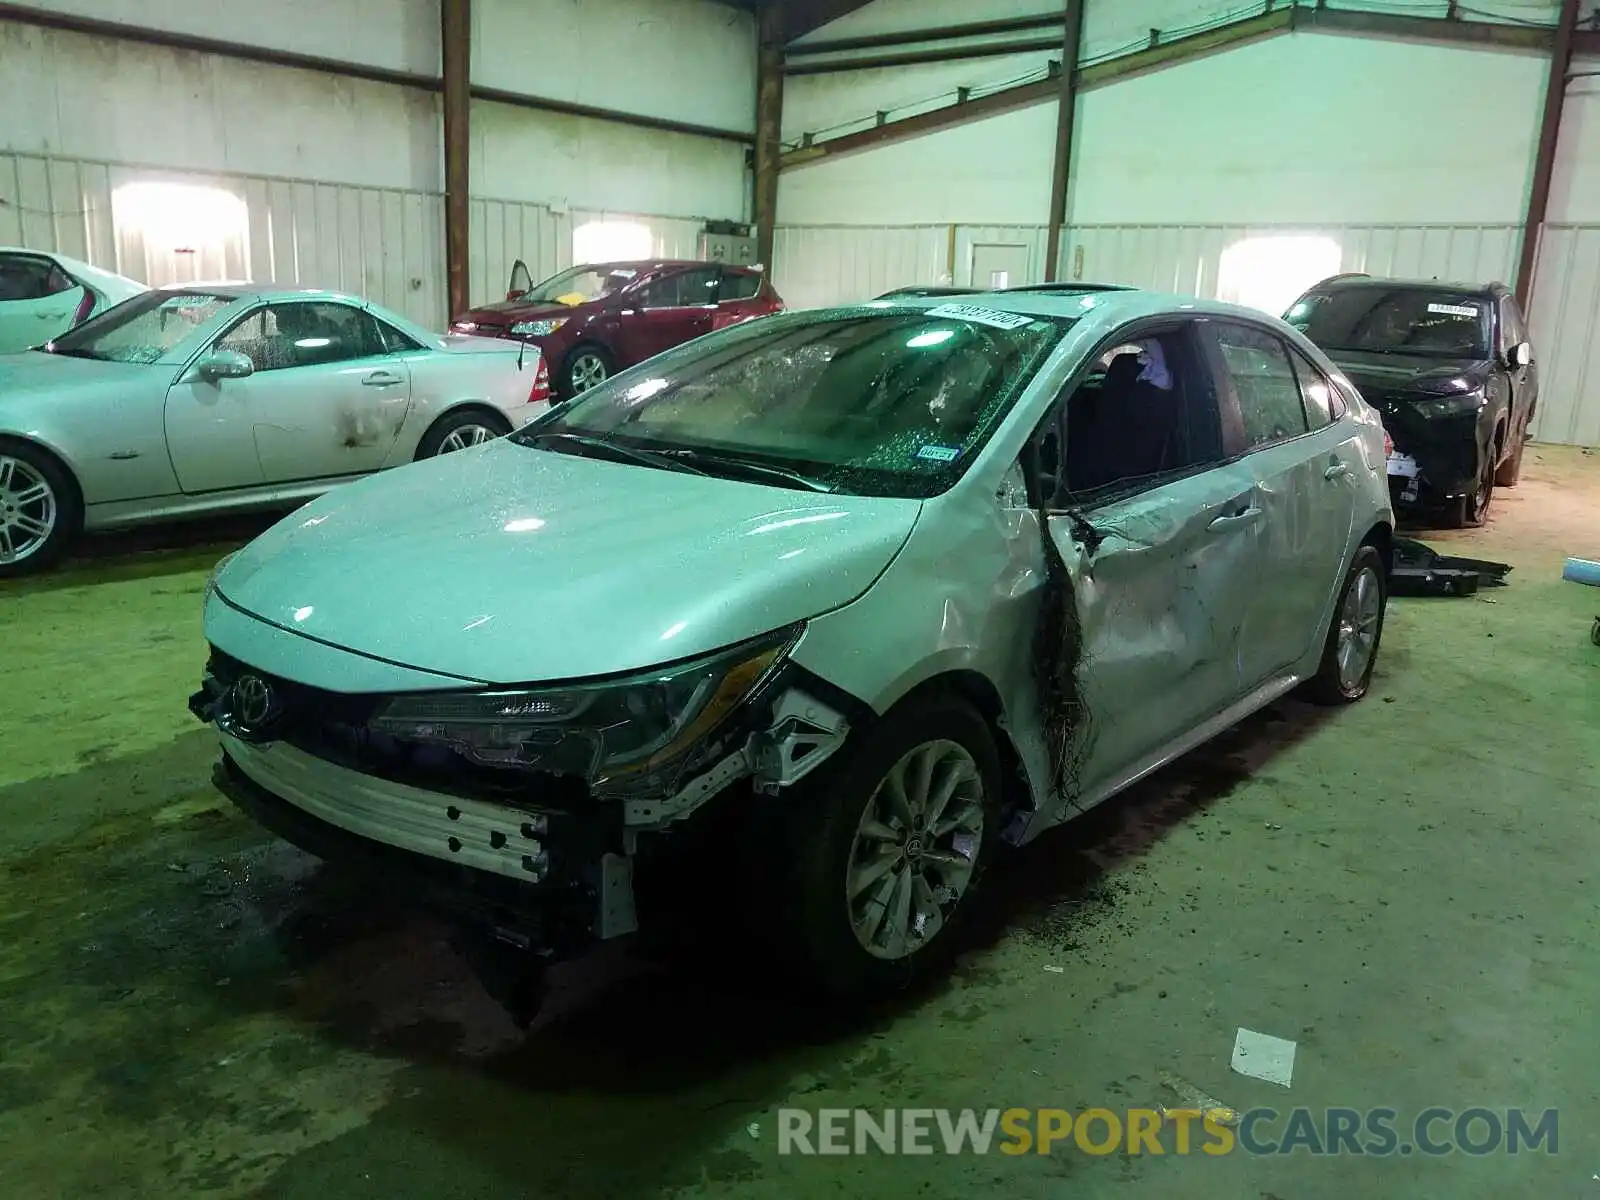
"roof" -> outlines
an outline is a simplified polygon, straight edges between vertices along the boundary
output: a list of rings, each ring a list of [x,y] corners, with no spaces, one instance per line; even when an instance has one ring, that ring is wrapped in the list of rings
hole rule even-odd
[[[897,306],[934,308],[951,303],[1030,315],[1085,319],[1092,314],[1098,322],[1120,323],[1142,317],[1184,312],[1274,322],[1277,318],[1260,310],[1186,295],[1122,288],[1062,285],[1057,289],[1011,289],[995,292],[975,292],[955,297],[935,296],[906,296],[893,299]],[[881,300],[870,303],[883,305],[891,302]]]
[[[284,284],[267,281],[193,281],[195,282],[169,284],[155,290],[166,293],[204,292],[215,295],[242,298],[305,299],[317,298],[340,300],[360,304],[367,303],[363,298],[354,294],[331,289],[317,288],[294,283]]]
[[[1405,279],[1357,274],[1334,276],[1315,285],[1313,290],[1368,288],[1411,289],[1481,294],[1487,296],[1506,289],[1506,285],[1498,282],[1485,282],[1469,283],[1435,279]]]
[[[711,260],[673,259],[648,259],[576,264],[570,270],[632,270],[643,273],[675,268],[719,267],[750,273],[760,273],[756,268]]]

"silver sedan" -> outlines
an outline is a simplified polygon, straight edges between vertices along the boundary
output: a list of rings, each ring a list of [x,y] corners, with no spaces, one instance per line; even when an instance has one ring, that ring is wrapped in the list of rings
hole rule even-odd
[[[435,334],[357,297],[328,291],[233,284],[172,287],[144,293],[28,352],[0,357],[0,578],[42,569],[57,559],[80,533],[213,513],[290,506],[342,483],[380,470],[480,443],[517,428],[549,408],[549,374],[537,348],[503,340]]]

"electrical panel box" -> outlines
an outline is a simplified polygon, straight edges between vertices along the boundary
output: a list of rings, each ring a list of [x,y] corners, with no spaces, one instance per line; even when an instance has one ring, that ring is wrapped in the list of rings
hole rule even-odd
[[[700,255],[702,259],[739,266],[752,266],[756,264],[756,243],[749,226],[730,222],[709,222],[702,231]]]

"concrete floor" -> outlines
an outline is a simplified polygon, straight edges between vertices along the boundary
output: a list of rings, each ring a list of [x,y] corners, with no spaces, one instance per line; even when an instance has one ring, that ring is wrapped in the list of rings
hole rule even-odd
[[[223,807],[206,786],[213,741],[183,710],[203,658],[197,611],[206,570],[224,547],[156,549],[117,544],[50,578],[0,589],[0,642],[8,671],[0,713],[0,1196],[573,1197],[1068,1196],[1260,1198],[1600,1196],[1600,1048],[1589,1007],[1600,988],[1596,810],[1600,797],[1600,653],[1587,638],[1600,592],[1558,580],[1564,554],[1600,555],[1600,458],[1536,448],[1521,488],[1501,494],[1489,530],[1431,539],[1516,564],[1509,587],[1471,599],[1395,602],[1372,697],[1336,714],[1288,701],[1018,857],[992,881],[980,942],[953,978],[885,1010],[846,1017],[809,1012],[743,975],[737,946],[724,973],[653,970],[625,955],[576,969],[534,1031],[520,1036],[472,983],[431,920],[388,910]],[[775,1137],[778,1107],[1139,1107],[1172,1102],[1170,1074],[1233,1106],[1395,1107],[1408,1119],[1428,1106],[1560,1109],[1559,1154],[1430,1157],[1089,1156],[1069,1145],[1020,1157],[779,1157]],[[1299,1043],[1289,1091],[1229,1071],[1238,1026]]]

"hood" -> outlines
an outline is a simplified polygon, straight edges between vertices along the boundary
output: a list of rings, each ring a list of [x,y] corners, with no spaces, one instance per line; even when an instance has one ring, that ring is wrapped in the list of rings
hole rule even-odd
[[[507,300],[477,307],[456,319],[456,323],[469,321],[478,324],[493,327],[503,327],[515,322],[570,317],[595,311],[603,301],[592,301],[579,305],[569,305],[547,302],[532,303],[519,300]]]
[[[217,591],[234,606],[290,631],[397,664],[498,684],[557,681],[635,671],[705,653],[848,604],[870,587],[905,543],[922,507],[919,501],[824,495],[569,456],[502,441],[398,469],[332,491],[267,531],[231,560],[216,580]]]
[[[1370,403],[1377,405],[1381,399],[1421,399],[1470,391],[1485,386],[1493,369],[1492,362],[1470,358],[1450,359],[1419,355],[1342,351],[1328,354]]]
[[[171,365],[110,362],[52,354],[41,351],[28,351],[20,353],[0,356],[0,411],[4,410],[8,402],[30,398],[38,394],[123,387],[134,380],[149,381],[151,371],[176,371]]]

